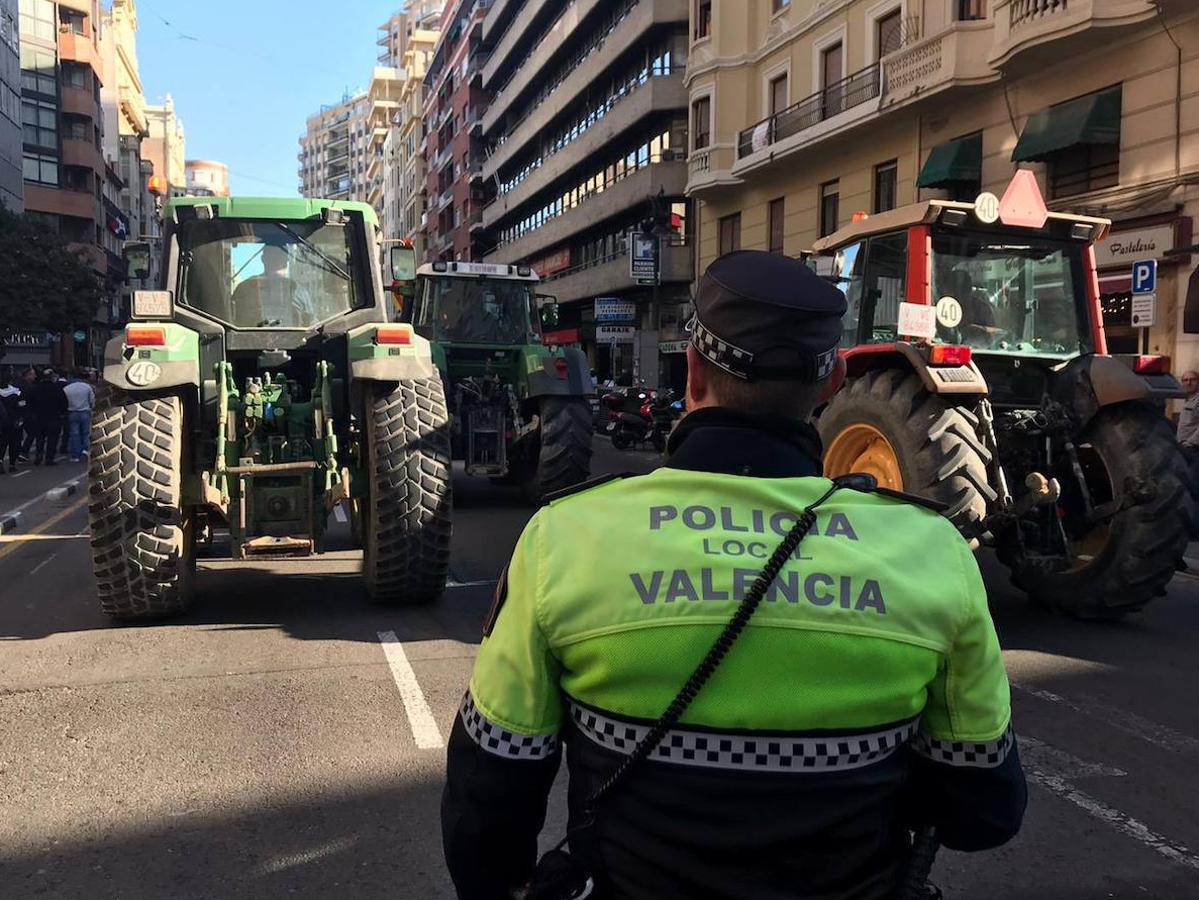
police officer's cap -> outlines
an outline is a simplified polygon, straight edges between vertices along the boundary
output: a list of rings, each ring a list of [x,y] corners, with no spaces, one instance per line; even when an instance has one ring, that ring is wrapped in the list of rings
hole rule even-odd
[[[845,295],[798,260],[775,253],[747,250],[728,253],[713,261],[698,284],[695,299],[695,316],[690,323],[692,344],[708,361],[743,380],[790,380],[813,383],[829,376],[834,369],[846,306]]]

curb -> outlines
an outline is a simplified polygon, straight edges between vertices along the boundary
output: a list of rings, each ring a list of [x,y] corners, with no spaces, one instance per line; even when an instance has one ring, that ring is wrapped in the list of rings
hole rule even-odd
[[[86,476],[82,476],[71,481],[47,491],[23,503],[14,509],[4,513],[0,513],[0,534],[6,534],[19,530],[22,516],[29,509],[44,502],[58,503],[63,501],[79,492]]]
[[[7,534],[17,531],[20,527],[21,514],[19,512],[1,515],[0,517],[0,535]]]
[[[79,480],[61,487],[51,489],[43,495],[43,499],[50,502],[60,502],[77,493],[79,489]]]

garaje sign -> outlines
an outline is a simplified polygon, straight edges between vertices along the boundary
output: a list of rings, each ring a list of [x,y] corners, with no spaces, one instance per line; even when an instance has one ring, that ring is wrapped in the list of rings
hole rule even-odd
[[[1167,251],[1173,249],[1175,241],[1175,227],[1173,223],[1112,233],[1103,241],[1095,245],[1096,265],[1100,268],[1115,266],[1130,266],[1133,262],[1146,259],[1162,259]]]

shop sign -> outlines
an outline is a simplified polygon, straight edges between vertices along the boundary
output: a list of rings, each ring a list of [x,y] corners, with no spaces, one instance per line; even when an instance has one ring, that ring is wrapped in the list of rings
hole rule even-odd
[[[608,325],[601,325],[596,327],[596,343],[631,343],[635,341],[636,329],[632,326]]]
[[[1095,245],[1096,264],[1099,269],[1120,266],[1130,267],[1136,261],[1150,259],[1162,259],[1166,252],[1173,249],[1175,241],[1175,227],[1173,223],[1166,224],[1131,230],[1114,232],[1105,239]]]
[[[658,235],[649,235],[634,231],[630,236],[630,277],[640,285],[655,285],[659,283],[660,241]]]
[[[684,340],[679,341],[667,341],[659,343],[659,352],[665,354],[670,354],[685,353],[690,341]]]
[[[616,298],[601,298],[595,300],[594,310],[596,322],[628,322],[636,320],[636,304],[632,301],[627,301]]]
[[[571,267],[571,252],[569,247],[565,247],[540,259],[532,264],[532,268],[543,278],[549,275]]]
[[[46,347],[49,343],[49,337],[47,333],[43,332],[37,332],[33,333],[12,333],[5,335],[0,343],[9,347]]]

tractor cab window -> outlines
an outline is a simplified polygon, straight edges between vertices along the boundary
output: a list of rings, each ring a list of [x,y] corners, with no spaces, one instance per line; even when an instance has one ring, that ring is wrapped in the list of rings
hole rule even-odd
[[[904,300],[907,268],[907,232],[870,237],[866,246],[866,259],[862,284],[861,315],[866,327],[861,338],[863,343],[882,343],[895,341],[900,303]]]
[[[502,344],[524,343],[536,335],[531,321],[536,302],[530,284],[525,282],[482,278],[456,277],[429,277],[423,279],[422,295],[416,323],[419,332],[435,340],[463,343]]]
[[[860,320],[863,279],[862,272],[865,256],[865,241],[839,248],[831,259],[827,257],[814,259],[815,271],[832,282],[846,295],[847,309],[843,322],[842,347],[850,347],[858,343],[858,333]]]
[[[983,351],[1070,356],[1091,351],[1091,343],[1083,269],[1083,246],[1069,242],[1001,236],[935,234],[933,241],[932,299],[937,308],[938,341],[966,344]]]
[[[178,234],[181,252],[179,302],[239,328],[307,328],[354,309],[359,303],[353,278],[354,260],[350,228],[323,224],[320,220],[279,222],[221,219],[195,220],[183,223]]]

